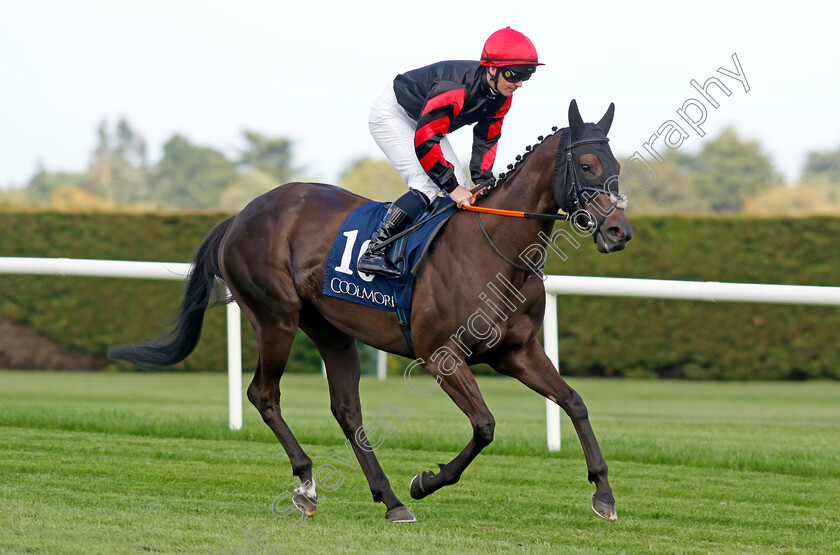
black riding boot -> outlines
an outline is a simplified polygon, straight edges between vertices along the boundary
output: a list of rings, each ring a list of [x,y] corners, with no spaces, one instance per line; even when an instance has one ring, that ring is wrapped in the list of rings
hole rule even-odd
[[[389,207],[380,224],[373,233],[368,247],[357,263],[358,270],[368,273],[392,277],[400,275],[400,271],[386,254],[387,248],[381,244],[403,230],[419,216],[430,205],[430,200],[420,191],[411,188]]]
[[[357,269],[362,272],[390,277],[399,276],[401,272],[389,258],[386,253],[387,247],[381,247],[382,243],[401,231],[411,222],[412,218],[398,206],[392,203],[376,230],[372,234],[371,241],[367,249],[357,262]]]

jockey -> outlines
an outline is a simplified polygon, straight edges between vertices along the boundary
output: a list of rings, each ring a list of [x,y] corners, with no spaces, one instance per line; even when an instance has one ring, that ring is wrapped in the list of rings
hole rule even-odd
[[[373,137],[388,159],[408,185],[409,191],[392,203],[372,237],[368,248],[358,261],[357,268],[363,272],[391,276],[400,274],[381,246],[383,242],[404,229],[425,210],[440,191],[446,192],[459,208],[474,201],[459,161],[446,137],[448,133],[469,124],[474,124],[472,153],[469,166],[473,183],[486,186],[494,184],[493,166],[503,121],[510,107],[512,94],[533,74],[540,63],[534,45],[524,34],[507,27],[492,34],[486,41],[479,61],[443,61],[398,75],[377,100],[370,111],[369,126]]]

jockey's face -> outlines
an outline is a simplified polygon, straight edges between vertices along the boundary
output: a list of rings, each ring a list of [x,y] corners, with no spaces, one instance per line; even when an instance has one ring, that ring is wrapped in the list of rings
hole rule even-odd
[[[516,90],[522,86],[523,82],[522,80],[515,82],[510,82],[500,73],[498,68],[494,67],[490,67],[487,76],[489,84],[501,94],[506,97],[510,97]],[[496,78],[498,72],[498,80]]]

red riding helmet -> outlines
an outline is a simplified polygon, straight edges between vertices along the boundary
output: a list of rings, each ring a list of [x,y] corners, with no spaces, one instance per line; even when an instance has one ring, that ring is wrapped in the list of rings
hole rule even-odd
[[[545,65],[538,61],[537,51],[530,39],[523,34],[507,27],[493,33],[486,41],[480,59],[481,65],[492,67],[501,67],[513,65]]]

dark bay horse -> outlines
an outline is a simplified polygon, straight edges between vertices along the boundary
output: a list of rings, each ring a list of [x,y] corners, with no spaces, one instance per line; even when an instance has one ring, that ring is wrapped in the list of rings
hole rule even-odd
[[[425,368],[469,419],[474,434],[464,450],[437,471],[423,471],[410,482],[410,495],[417,500],[456,482],[473,459],[493,440],[495,421],[483,399],[469,365],[484,362],[502,374],[511,376],[563,408],[570,418],[583,446],[589,481],[595,483],[592,508],[606,520],[616,520],[614,497],[608,482],[607,469],[582,399],[560,376],[536,338],[544,313],[545,296],[539,248],[569,232],[552,232],[558,207],[571,215],[578,236],[591,235],[601,253],[622,250],[633,234],[624,212],[626,198],[618,193],[617,178],[620,168],[606,142],[614,111],[612,104],[598,124],[584,123],[573,100],[569,109],[570,126],[539,140],[490,191],[482,191],[475,206],[528,212],[529,218],[515,218],[459,211],[451,217],[420,264],[412,302],[413,353],[394,313],[323,295],[327,255],[344,217],[369,200],[332,186],[307,183],[288,183],[257,198],[237,215],[218,224],[199,247],[174,329],[165,342],[113,348],[109,356],[147,366],[168,366],[187,358],[198,342],[203,316],[220,277],[255,329],[259,347],[258,365],[246,394],[281,443],[302,486],[295,490],[294,502],[307,516],[315,513],[317,497],[311,462],[282,417],[279,402],[279,384],[298,327],[312,339],[325,363],[333,413],[353,449],[370,486],[374,501],[385,503],[387,518],[395,523],[416,520],[396,496],[364,434],[359,396],[360,368],[356,339],[376,348],[410,358]],[[494,303],[483,292],[492,283],[502,283]]]

